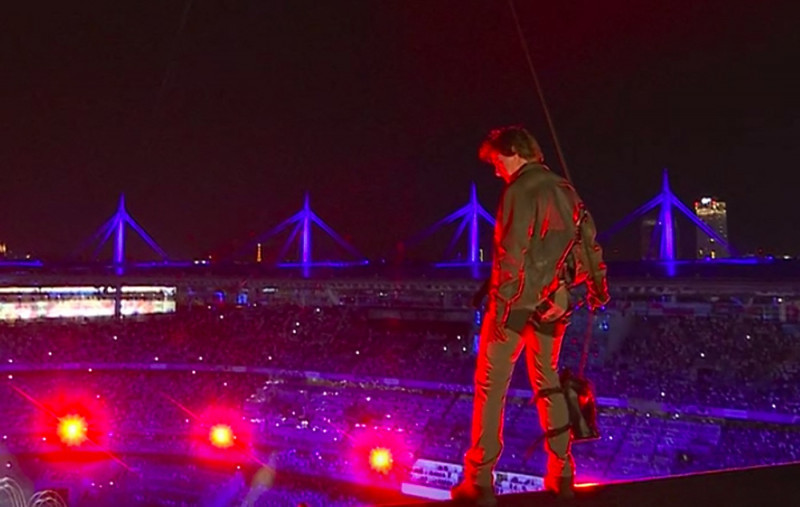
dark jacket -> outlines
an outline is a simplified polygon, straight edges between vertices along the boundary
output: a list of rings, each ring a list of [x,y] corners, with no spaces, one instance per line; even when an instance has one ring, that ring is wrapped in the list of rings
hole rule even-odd
[[[576,224],[585,209],[581,200],[573,186],[540,163],[528,163],[518,170],[504,189],[497,212],[494,239],[493,265],[490,282],[488,314],[504,325],[512,311],[534,312],[556,288],[563,273],[556,272],[561,260],[577,236]],[[587,282],[588,291],[602,301],[607,301],[606,267],[602,259],[602,250],[595,240],[596,228],[590,215],[586,212],[583,219],[581,238],[586,247],[581,256],[584,273],[578,281],[573,278],[570,282]]]

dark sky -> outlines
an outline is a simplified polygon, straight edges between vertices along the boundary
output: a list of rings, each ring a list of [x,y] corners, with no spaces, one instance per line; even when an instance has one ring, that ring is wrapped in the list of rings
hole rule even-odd
[[[274,226],[299,208],[306,189],[318,214],[368,256],[379,257],[467,200],[470,182],[476,181],[481,201],[492,213],[502,184],[476,159],[476,147],[489,127],[524,122],[540,139],[553,169],[560,168],[506,0],[223,1],[194,0],[177,37],[185,1],[32,2],[5,6],[2,25],[2,79],[0,101],[0,243],[45,257],[70,255],[113,212],[118,194],[125,191],[130,211],[172,257],[185,258],[225,251]],[[706,193],[728,201],[730,239],[740,250],[800,254],[798,170],[800,129],[798,13],[792,2],[727,0],[515,2],[575,182],[603,230],[657,192],[662,168],[669,167],[674,190],[687,204]]]

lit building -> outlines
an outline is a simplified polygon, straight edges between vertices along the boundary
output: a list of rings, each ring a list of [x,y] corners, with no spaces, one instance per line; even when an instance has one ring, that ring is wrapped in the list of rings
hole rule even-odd
[[[701,220],[723,240],[728,241],[726,203],[710,197],[704,197],[699,201],[695,201],[695,212],[698,218]],[[713,259],[727,257],[729,256],[728,252],[723,248],[712,238],[708,237],[705,233],[698,229],[697,232],[697,259]]]

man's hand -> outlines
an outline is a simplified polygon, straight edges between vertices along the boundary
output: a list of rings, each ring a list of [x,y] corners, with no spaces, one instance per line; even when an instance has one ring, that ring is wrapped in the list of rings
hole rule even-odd
[[[590,311],[594,312],[608,304],[610,300],[610,297],[607,291],[602,292],[600,293],[590,290],[587,295],[587,303]]]

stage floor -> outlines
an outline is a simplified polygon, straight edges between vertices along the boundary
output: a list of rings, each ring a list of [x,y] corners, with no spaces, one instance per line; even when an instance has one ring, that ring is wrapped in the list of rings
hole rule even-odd
[[[504,495],[499,497],[498,507],[547,506],[574,505],[584,507],[656,507],[667,506],[686,507],[690,506],[751,507],[759,506],[770,507],[787,507],[800,505],[800,463],[793,464],[722,471],[674,477],[605,484],[577,489],[575,500],[568,502],[559,502],[551,494],[543,492]],[[417,507],[426,506],[460,506],[465,504],[452,501],[436,502],[423,500],[394,506],[407,505]]]

